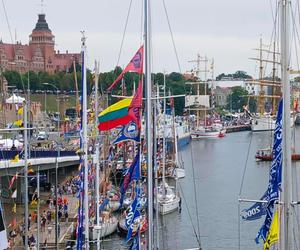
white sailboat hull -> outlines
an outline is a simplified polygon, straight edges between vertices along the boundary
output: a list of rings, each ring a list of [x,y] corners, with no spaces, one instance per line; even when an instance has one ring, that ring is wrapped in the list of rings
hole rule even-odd
[[[261,117],[253,118],[252,122],[251,127],[252,132],[269,131],[271,131],[275,129],[275,125],[276,121],[273,117],[269,116],[265,116]],[[295,121],[294,117],[292,115],[291,117],[291,126],[293,126]]]
[[[181,200],[177,197],[173,198],[175,199],[167,200],[169,199],[164,200],[160,200],[158,201],[159,213],[163,215],[170,213],[171,213],[177,210],[179,206],[179,201]]]
[[[107,236],[115,232],[117,228],[118,221],[116,219],[112,219],[111,221],[105,223],[101,223],[98,229],[94,227],[90,228],[90,234],[89,232],[90,240],[97,240],[98,234],[98,232],[100,236],[98,237],[102,238]]]
[[[181,168],[175,168],[175,177],[179,179],[182,178],[186,177],[185,176],[185,169]]]
[[[196,131],[198,130],[192,132],[191,134],[191,138],[194,139],[198,139],[211,138],[215,138],[224,137],[226,132],[226,131],[224,128],[223,130],[217,131],[205,131],[200,130]]]

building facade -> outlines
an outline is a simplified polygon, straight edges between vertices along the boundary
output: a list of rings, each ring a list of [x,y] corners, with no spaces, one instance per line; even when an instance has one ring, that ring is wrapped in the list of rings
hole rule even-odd
[[[67,71],[72,65],[74,61],[80,64],[80,53],[63,53],[58,52],[60,51],[55,51],[54,47],[55,43],[55,38],[46,21],[45,14],[38,14],[38,20],[35,27],[29,37],[29,45],[24,45],[19,42],[15,44],[7,44],[0,40],[0,67],[3,71],[8,70],[15,70],[23,73],[29,71],[33,71],[37,72],[41,71],[45,71],[49,73],[53,73],[59,71]]]

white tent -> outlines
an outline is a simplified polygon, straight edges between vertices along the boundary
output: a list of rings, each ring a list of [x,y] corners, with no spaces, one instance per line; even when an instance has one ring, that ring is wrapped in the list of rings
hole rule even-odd
[[[0,149],[11,149],[14,144],[16,148],[19,149],[23,147],[23,142],[22,144],[19,140],[5,139],[1,139],[0,142]]]
[[[13,95],[7,99],[6,98],[6,103],[9,104],[22,104],[25,100],[26,99],[20,96],[18,96],[13,93]]]

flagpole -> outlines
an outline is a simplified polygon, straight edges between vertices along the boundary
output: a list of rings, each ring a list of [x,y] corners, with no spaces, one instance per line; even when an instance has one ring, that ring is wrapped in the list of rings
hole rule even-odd
[[[291,156],[291,126],[290,93],[289,70],[290,55],[289,48],[289,22],[290,0],[283,0],[280,2],[281,6],[281,69],[283,93],[283,103],[284,107],[283,116],[283,187],[282,198],[284,202],[283,207],[283,211],[282,216],[283,222],[281,226],[281,246],[283,250],[290,250],[294,249],[293,232],[292,201],[292,179]]]
[[[151,124],[152,117],[151,96],[152,87],[151,78],[151,60],[150,55],[151,57],[150,49],[151,51],[150,23],[149,18],[150,20],[150,0],[144,0],[144,12],[145,10],[144,16],[145,20],[144,21],[145,43],[145,74],[146,96],[146,132],[145,134],[147,138],[147,167],[148,173],[147,171],[148,181],[148,249],[151,250],[153,249],[153,164],[152,160],[153,154],[152,150],[153,142]]]
[[[25,199],[25,250],[29,249],[28,248],[28,220],[29,216],[28,205],[28,142],[27,119],[28,112],[27,111],[28,106],[27,105],[27,101],[25,101],[24,106],[24,128],[23,132],[24,140],[24,166],[25,174],[24,172],[25,182],[25,193],[24,191]]]
[[[84,152],[83,151],[84,163],[84,213],[85,231],[84,236],[85,234],[85,249],[89,250],[89,206],[88,193],[89,195],[88,188],[88,148],[87,127],[88,123],[87,116],[87,92],[86,71],[86,63],[85,59],[86,47],[85,41],[86,43],[86,38],[83,30],[82,35],[82,40],[81,38],[82,44],[82,75],[83,91],[82,95],[83,99],[82,116],[83,144],[83,148]]]

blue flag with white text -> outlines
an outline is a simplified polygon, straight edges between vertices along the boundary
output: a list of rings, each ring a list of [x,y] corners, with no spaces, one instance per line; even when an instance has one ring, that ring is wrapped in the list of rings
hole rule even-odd
[[[259,219],[264,215],[266,214],[267,204],[266,202],[255,202],[250,208],[242,210],[241,215],[242,219],[246,221],[250,221],[254,220]],[[261,198],[260,200],[266,200],[267,198],[267,192],[265,192],[265,193]]]
[[[282,176],[281,178],[282,170],[282,126],[283,104],[283,99],[281,99],[279,103],[274,133],[273,152],[273,157],[272,164],[270,170],[269,177],[269,181],[266,200],[268,201],[267,206],[266,213],[266,217],[264,223],[258,232],[256,239],[255,238],[256,243],[259,243],[259,239],[261,238],[265,241],[270,228],[275,208],[275,201],[277,201],[279,197],[279,188],[281,185]]]

